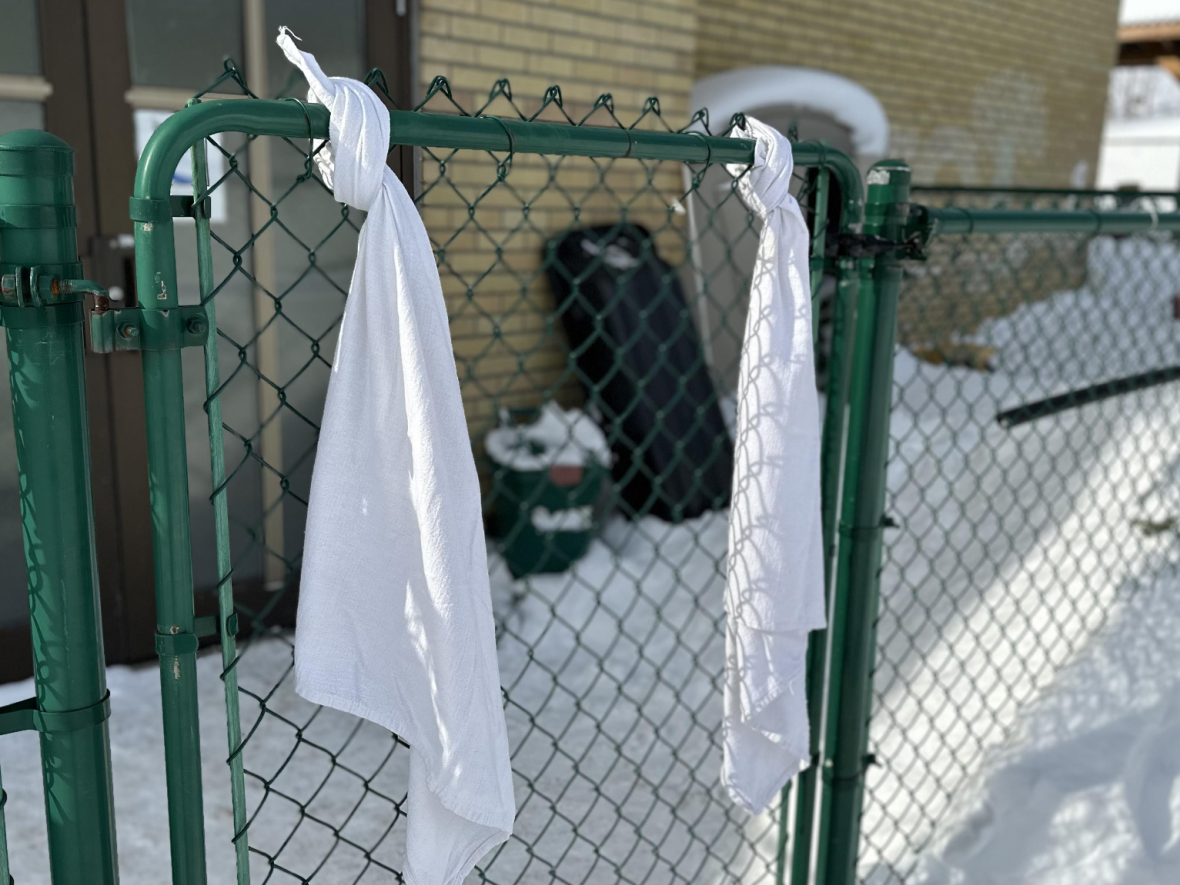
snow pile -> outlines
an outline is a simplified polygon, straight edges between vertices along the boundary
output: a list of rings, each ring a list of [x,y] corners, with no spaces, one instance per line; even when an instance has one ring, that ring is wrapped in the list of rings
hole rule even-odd
[[[902,529],[886,535],[872,744],[880,765],[870,770],[860,871],[867,883],[1153,884],[1180,881],[1167,859],[1173,833],[1180,830],[1165,810],[1174,772],[1149,732],[1171,718],[1172,674],[1162,672],[1140,685],[1153,666],[1165,668],[1168,653],[1147,630],[1137,637],[1128,626],[1153,610],[1160,630],[1180,617],[1177,534],[1142,530],[1180,513],[1180,385],[1162,386],[1065,413],[1008,431],[994,424],[995,413],[1012,406],[1146,369],[1180,363],[1180,336],[1170,314],[1173,282],[1159,268],[1180,266],[1175,246],[1130,238],[1097,240],[1090,245],[1087,285],[987,323],[972,340],[998,348],[996,374],[929,366],[899,352],[888,508]],[[1140,790],[1115,795],[1155,765],[1158,782],[1149,801]],[[1152,762],[1132,761],[1137,744]]]
[[[535,422],[514,426],[506,412],[502,412],[500,425],[489,432],[485,439],[485,448],[490,458],[498,464],[520,471],[540,471],[555,465],[582,466],[594,460],[609,468],[611,461],[611,453],[605,436],[595,421],[578,409],[563,410],[557,403],[549,402],[542,408]]]

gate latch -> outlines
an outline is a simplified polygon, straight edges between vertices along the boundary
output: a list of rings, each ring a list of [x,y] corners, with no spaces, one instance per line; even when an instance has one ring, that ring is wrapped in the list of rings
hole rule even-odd
[[[50,305],[81,301],[86,293],[105,296],[107,291],[93,281],[81,279],[61,279],[40,273],[39,267],[19,267],[12,273],[0,275],[0,305],[19,307],[45,307]]]

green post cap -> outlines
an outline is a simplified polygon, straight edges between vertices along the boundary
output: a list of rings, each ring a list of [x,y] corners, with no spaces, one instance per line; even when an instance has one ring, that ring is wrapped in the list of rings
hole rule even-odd
[[[76,240],[76,213],[73,196],[73,148],[59,137],[40,130],[18,130],[0,136],[0,273],[11,274],[19,268],[39,267],[42,274],[64,279],[81,277]]]
[[[72,149],[67,142],[52,134],[41,130],[25,129],[10,132],[0,136],[0,148],[9,149],[25,149],[29,148],[44,149],[57,149],[72,153]]]

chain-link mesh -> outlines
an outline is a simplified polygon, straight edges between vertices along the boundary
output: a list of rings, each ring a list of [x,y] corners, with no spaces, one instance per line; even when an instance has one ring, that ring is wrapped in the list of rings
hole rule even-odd
[[[1151,846],[1150,820],[1102,813],[1097,809],[1137,803],[1135,782],[1122,783],[1123,764],[1133,744],[1168,719],[1167,696],[1177,643],[1175,616],[1163,602],[1178,589],[1180,507],[1180,389],[1174,384],[1098,389],[1094,385],[1180,365],[1180,330],[1173,311],[1180,278],[1180,252],[1170,232],[1128,236],[1048,234],[936,237],[926,262],[909,264],[901,293],[887,509],[893,525],[885,534],[871,748],[858,870],[866,883],[989,881],[1116,881],[1135,841]],[[915,189],[915,202],[983,208],[1171,210],[1175,197]],[[1060,395],[1067,398],[1032,422],[1009,410]],[[1051,878],[1073,869],[1080,878]]]
[[[781,858],[777,807],[753,819],[734,806],[719,787],[724,568],[732,396],[757,230],[724,168],[666,162],[421,149],[419,205],[435,250],[449,313],[457,367],[493,536],[489,558],[518,816],[513,838],[484,859],[476,874],[487,882],[772,882]],[[403,742],[371,723],[302,701],[292,688],[292,618],[317,430],[355,250],[360,214],[336,203],[319,178],[308,141],[248,138],[230,132],[206,143],[212,220],[208,233],[177,230],[181,301],[201,298],[216,314],[217,342],[188,366],[197,586],[216,589],[243,621],[240,635],[223,643],[231,765],[206,771],[211,881],[232,881],[236,841],[239,880],[277,882],[400,882],[408,756]],[[576,109],[552,87],[534,113],[521,111],[506,80],[495,83],[485,104],[465,110],[441,78],[416,110],[597,126],[670,130],[653,98],[625,125],[608,96]],[[550,403],[561,407],[562,441],[583,449],[583,470],[560,475],[527,466],[534,449],[519,429]],[[572,427],[579,414],[590,415],[616,457],[611,478],[594,468],[594,445]],[[607,269],[616,286],[587,332],[574,315],[590,311],[584,280]],[[483,444],[490,431],[526,442],[523,462]],[[687,393],[686,378],[694,379],[689,425],[670,424]],[[213,469],[197,466],[204,455],[202,404],[209,417]],[[270,183],[257,182],[259,144],[269,142]],[[602,328],[602,315],[630,310],[635,326]],[[807,206],[814,178],[800,177],[798,192]],[[605,346],[613,356],[604,370],[592,357]],[[620,403],[615,380],[634,392]],[[708,454],[683,451],[686,438]]]

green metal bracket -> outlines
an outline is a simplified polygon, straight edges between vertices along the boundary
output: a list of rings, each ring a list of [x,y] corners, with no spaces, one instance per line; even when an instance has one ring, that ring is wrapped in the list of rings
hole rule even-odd
[[[108,309],[95,309],[90,315],[91,344],[94,352],[107,353],[119,351],[176,350],[185,347],[203,347],[207,340],[210,328],[204,306],[196,305],[164,310],[145,311],[140,308]]]
[[[199,638],[204,638],[209,636],[222,635],[222,631],[217,616],[211,615],[195,618],[195,635]],[[231,613],[225,622],[225,628],[224,635],[236,636],[238,629],[238,618],[236,613]]]
[[[53,734],[77,731],[98,725],[110,718],[110,697],[109,690],[99,702],[79,709],[57,712],[38,709],[36,697],[30,698],[0,707],[0,735],[26,731],[37,731],[44,734]]]
[[[826,245],[824,255],[828,258],[871,258],[885,253],[900,252],[905,258],[921,260],[926,259],[925,248],[930,228],[917,227],[915,232],[902,241],[896,241],[874,235],[856,232],[844,232],[831,239]]]
[[[195,654],[198,648],[200,639],[211,636],[236,635],[238,630],[238,619],[235,612],[226,619],[224,635],[220,627],[218,616],[206,616],[194,618],[194,632],[156,633],[155,644],[157,654],[176,656],[186,654]]]
[[[132,220],[149,224],[165,222],[177,217],[210,217],[211,199],[207,197],[198,203],[192,195],[172,195],[167,199],[131,197],[129,201],[129,215]]]
[[[12,272],[0,276],[0,305],[15,307],[40,307],[81,301],[84,295],[88,293],[105,296],[107,291],[93,281],[81,279],[60,279],[50,275],[41,274],[39,267],[18,267]]]

